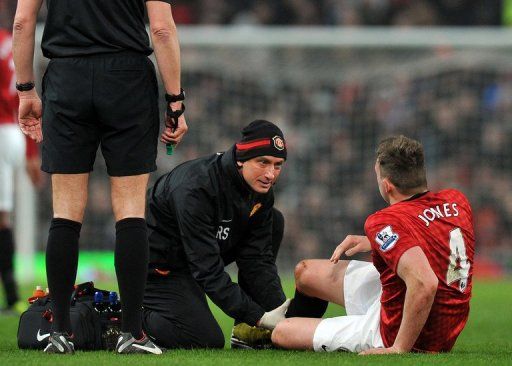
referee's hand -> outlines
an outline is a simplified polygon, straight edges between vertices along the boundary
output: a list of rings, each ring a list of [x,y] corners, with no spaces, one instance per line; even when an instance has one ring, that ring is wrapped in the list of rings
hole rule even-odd
[[[178,123],[176,128],[174,128],[174,124],[172,120],[166,116],[165,125],[164,130],[161,135],[160,141],[166,144],[170,143],[176,145],[178,145],[188,130],[188,128],[184,114],[182,114],[178,119]]]
[[[40,98],[35,90],[23,92],[18,92],[19,100],[19,109],[18,118],[21,131],[30,138],[39,143],[43,140],[41,120],[42,112],[42,106]]]

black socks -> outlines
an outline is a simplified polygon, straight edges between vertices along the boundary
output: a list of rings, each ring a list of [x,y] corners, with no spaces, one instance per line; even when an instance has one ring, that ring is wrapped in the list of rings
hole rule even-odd
[[[5,229],[0,230],[0,275],[6,296],[6,302],[7,308],[12,307],[18,300],[17,287],[14,275],[14,264],[13,266],[15,247],[12,231],[9,227]]]
[[[127,218],[116,223],[115,267],[122,303],[122,331],[131,333],[136,338],[142,337],[141,311],[147,272],[148,250],[148,244],[146,222],[141,218]],[[70,299],[76,278],[78,262],[78,241],[81,227],[80,223],[71,220],[55,218],[51,221],[46,252],[46,266],[48,283],[53,303],[54,322],[53,331],[72,333],[69,314],[70,306]]]
[[[141,218],[127,218],[116,222],[115,266],[122,306],[122,324],[121,328],[122,332],[129,332],[137,339],[142,338],[142,316],[141,311],[147,274],[148,250],[148,243],[146,221]]]
[[[294,298],[292,300],[286,314],[286,318],[298,317],[322,318],[328,306],[328,302],[324,300],[314,297],[310,297],[302,293],[296,289]]]
[[[51,295],[53,303],[53,313],[54,317],[53,330],[59,332],[65,332],[72,334],[70,319],[70,299],[76,278],[78,262],[78,243],[81,227],[81,223],[67,219],[57,218],[53,218],[51,223],[46,251],[46,268],[48,285]]]

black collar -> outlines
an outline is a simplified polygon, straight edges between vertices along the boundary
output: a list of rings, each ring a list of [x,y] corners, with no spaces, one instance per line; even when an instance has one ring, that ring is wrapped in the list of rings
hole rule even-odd
[[[420,197],[421,197],[429,192],[429,190],[427,190],[427,191],[415,194],[407,199],[403,200],[406,201],[411,201],[416,199]]]
[[[229,178],[235,187],[237,187],[240,192],[245,195],[249,195],[253,193],[253,191],[249,185],[245,181],[243,177],[240,173],[237,166],[235,156],[235,146],[233,146],[222,155],[221,160],[221,166],[223,170]]]

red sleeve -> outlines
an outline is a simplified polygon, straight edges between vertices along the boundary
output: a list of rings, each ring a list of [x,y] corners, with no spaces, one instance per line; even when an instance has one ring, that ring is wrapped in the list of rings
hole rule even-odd
[[[0,29],[0,117],[3,121],[7,120],[12,123],[13,110],[17,112],[18,106],[18,97],[15,88],[15,81],[14,66],[11,49],[11,37]]]
[[[38,147],[35,141],[30,138],[26,137],[26,156],[27,160],[33,158],[38,157],[39,153]]]
[[[404,252],[411,248],[420,245],[407,229],[402,226],[398,217],[384,213],[376,213],[368,218],[365,224],[365,232],[371,244],[373,254],[381,257],[392,270],[396,273],[396,269],[399,261]]]
[[[10,89],[13,76],[13,71],[10,65],[10,53],[7,53],[5,49],[6,45],[5,45],[0,36],[0,94],[0,102],[4,103],[8,103],[12,98]]]

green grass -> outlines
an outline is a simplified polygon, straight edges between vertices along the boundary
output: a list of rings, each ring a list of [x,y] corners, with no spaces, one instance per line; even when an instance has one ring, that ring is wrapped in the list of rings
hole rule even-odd
[[[162,356],[140,355],[120,356],[105,352],[77,352],[74,356],[46,355],[39,351],[22,351],[17,349],[16,342],[17,318],[0,318],[0,365],[112,365],[121,363],[126,366],[133,365],[244,365],[362,365],[430,365],[434,364],[467,366],[468,365],[512,365],[512,309],[512,281],[500,282],[477,282],[474,287],[470,318],[453,351],[449,354],[433,355],[414,354],[390,356],[368,356],[364,357],[343,353],[320,353],[276,350],[268,351],[198,350],[172,350]],[[226,336],[226,346],[229,347],[229,338],[233,321],[214,306],[211,306]],[[327,316],[342,315],[342,308],[330,305]],[[293,283],[286,281],[286,292],[290,297],[293,292]],[[25,294],[29,294],[31,290],[27,288]]]

